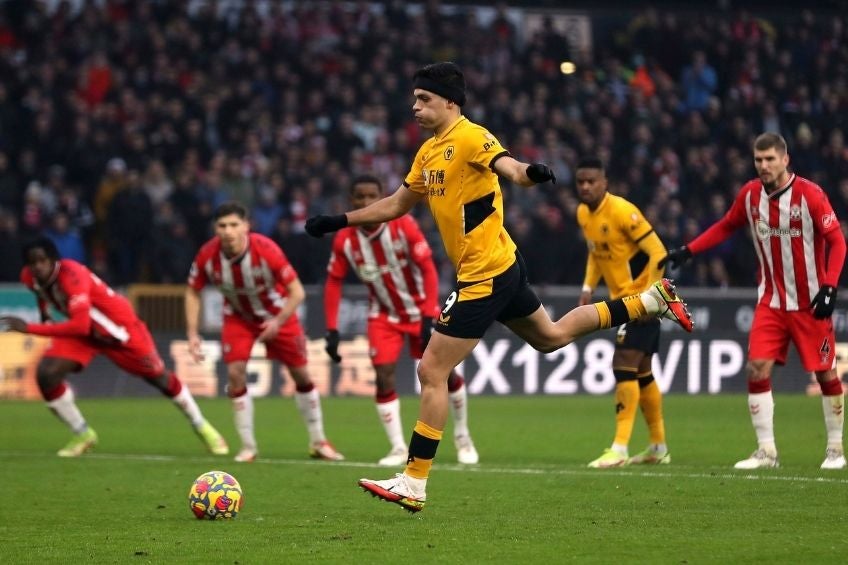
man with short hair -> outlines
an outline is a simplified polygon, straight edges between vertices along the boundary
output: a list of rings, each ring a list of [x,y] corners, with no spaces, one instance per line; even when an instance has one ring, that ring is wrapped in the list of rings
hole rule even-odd
[[[419,360],[430,339],[434,320],[439,315],[438,276],[430,247],[413,217],[408,214],[388,222],[344,228],[337,233],[333,241],[324,296],[328,354],[337,363],[341,361],[339,353],[338,313],[344,279],[352,268],[369,289],[368,335],[369,352],[376,375],[376,399],[377,411],[392,447],[389,453],[377,463],[382,466],[400,466],[407,462],[408,455],[400,420],[400,402],[395,389],[396,364],[405,340],[409,339],[410,355]],[[467,418],[467,388],[462,377],[453,369],[448,378],[447,386],[454,423],[454,439],[458,461],[463,464],[478,464],[479,457],[469,432]],[[362,175],[353,180],[350,189],[350,199],[353,210],[361,209],[383,197],[383,185],[376,176]]]
[[[597,329],[619,325],[647,314],[668,317],[691,331],[692,323],[684,302],[676,295],[673,283],[663,278],[642,294],[575,308],[554,323],[529,284],[523,261],[504,226],[503,199],[498,174],[523,187],[555,180],[554,172],[545,164],[519,162],[484,128],[463,117],[460,110],[466,99],[464,74],[453,62],[440,62],[420,68],[413,77],[414,115],[420,126],[435,133],[420,148],[402,186],[392,194],[364,208],[336,216],[319,216],[308,219],[305,230],[315,237],[347,227],[385,222],[406,214],[419,201],[426,200],[457,274],[457,286],[447,299],[417,371],[421,385],[420,414],[409,445],[409,456],[405,472],[387,480],[360,479],[360,486],[373,495],[398,504],[413,513],[425,507],[427,479],[446,423],[448,407],[447,379],[453,369],[469,355],[491,325],[498,320],[539,351],[552,352]]]
[[[593,291],[602,278],[612,299],[643,291],[650,287],[651,282],[663,276],[659,263],[666,255],[666,249],[651,225],[637,207],[622,197],[608,193],[605,168],[599,157],[581,159],[576,168],[576,188],[580,204],[577,209],[577,221],[583,232],[588,248],[587,265],[579,305],[591,304]],[[652,357],[659,349],[660,323],[656,317],[646,316],[621,325],[617,332],[612,363],[616,383],[615,406],[616,427],[613,444],[587,466],[594,468],[612,468],[630,464],[669,464],[670,460],[665,438],[665,429],[662,411],[662,394],[652,374]],[[649,427],[649,447],[629,458],[628,447],[639,406]]]
[[[24,267],[21,272],[21,282],[36,294],[43,323],[27,323],[16,317],[0,317],[0,329],[52,338],[51,342],[38,365],[36,373],[39,390],[53,413],[71,429],[74,435],[68,444],[57,453],[62,457],[76,457],[95,447],[99,436],[88,424],[76,404],[73,391],[65,380],[68,373],[83,370],[97,354],[101,354],[132,375],[140,377],[174,402],[188,418],[194,429],[212,453],[220,455],[229,453],[224,439],[203,416],[188,388],[182,384],[173,371],[166,369],[145,323],[137,316],[128,300],[113,290],[85,266],[72,260],[61,258],[55,245],[49,238],[38,238],[23,247]],[[50,307],[67,318],[63,321],[51,321]]]
[[[202,360],[201,339],[199,332],[200,292],[208,283],[216,286],[224,296],[224,316],[221,338],[228,378],[227,392],[232,401],[235,425],[243,445],[234,459],[239,462],[253,462],[259,452],[254,430],[254,406],[247,387],[246,369],[252,347],[257,340],[265,344],[268,357],[287,365],[296,387],[295,401],[309,433],[309,455],[313,458],[336,461],[345,459],[325,437],[320,397],[307,371],[306,337],[295,311],[305,298],[305,291],[296,273],[279,247],[267,237],[250,231],[247,208],[237,202],[227,202],[220,205],[214,213],[216,235],[202,246],[191,266],[185,298],[185,307],[189,352],[196,361]]]
[[[827,437],[826,452],[821,469],[842,469],[847,466],[843,450],[844,397],[842,385],[835,368],[835,336],[832,319],[838,282],[845,258],[846,246],[838,221],[826,194],[818,185],[788,170],[789,157],[785,140],[776,133],[763,133],[756,138],[753,147],[753,158],[758,177],[743,185],[730,209],[722,218],[689,243],[668,253],[667,262],[674,267],[726,240],[740,227],[748,224],[759,262],[758,299],[750,332],[747,369],[749,411],[759,446],[748,458],[735,463],[737,469],[775,468],[779,465],[773,425],[774,405],[770,375],[775,363],[784,365],[790,341],[795,344],[805,370],[814,372],[822,392],[822,403]]]

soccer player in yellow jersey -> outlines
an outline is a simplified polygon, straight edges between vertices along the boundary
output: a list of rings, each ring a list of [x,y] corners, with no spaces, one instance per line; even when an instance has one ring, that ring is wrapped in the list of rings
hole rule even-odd
[[[499,321],[539,351],[552,352],[597,329],[616,326],[648,314],[673,319],[689,331],[693,326],[685,304],[676,294],[671,281],[659,280],[644,293],[575,308],[553,323],[528,282],[523,262],[503,224],[503,203],[497,175],[522,186],[556,180],[547,165],[520,163],[484,128],[463,117],[460,110],[466,99],[464,75],[455,63],[443,62],[424,66],[413,75],[414,117],[422,128],[433,131],[433,136],[423,143],[402,186],[392,194],[364,208],[333,216],[314,216],[306,222],[306,231],[315,238],[350,225],[375,224],[392,220],[408,212],[418,202],[426,199],[457,275],[456,288],[449,294],[417,370],[421,386],[420,413],[410,441],[408,462],[405,471],[388,480],[360,479],[359,485],[372,494],[414,512],[423,509],[426,499],[425,486],[446,423],[448,408],[447,380],[451,370],[467,357],[493,322]]]
[[[591,303],[592,293],[602,278],[612,300],[649,289],[652,281],[662,277],[664,269],[658,265],[666,255],[666,249],[656,233],[637,207],[625,199],[607,192],[607,179],[602,161],[596,158],[585,158],[579,162],[576,171],[576,188],[581,203],[577,210],[577,221],[584,234],[589,250],[582,292],[578,304],[582,306]],[[658,350],[660,333],[659,320],[653,316],[646,316],[621,325],[618,330],[612,363],[616,384],[615,402],[616,420],[615,438],[610,448],[588,465],[593,468],[609,468],[632,464],[670,464],[670,455],[666,446],[661,393],[652,373],[651,359]],[[633,457],[628,458],[628,447],[636,417],[637,405],[641,408],[649,428],[650,446]]]

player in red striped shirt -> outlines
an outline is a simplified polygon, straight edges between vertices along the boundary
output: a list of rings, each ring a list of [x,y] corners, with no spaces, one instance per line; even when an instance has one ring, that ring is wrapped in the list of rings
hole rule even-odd
[[[74,393],[65,380],[68,373],[82,371],[98,353],[104,355],[130,374],[140,377],[171,399],[183,411],[211,453],[228,454],[228,447],[223,438],[203,416],[188,388],[184,386],[174,373],[165,367],[145,323],[139,319],[127,299],[113,290],[85,266],[72,260],[61,258],[52,240],[41,238],[27,244],[23,251],[25,266],[21,273],[21,282],[36,294],[43,323],[27,323],[16,317],[0,317],[0,327],[13,331],[53,338],[37,367],[37,384],[48,406],[74,433],[74,437],[57,455],[64,457],[81,456],[98,442],[98,436],[82,415],[75,402]],[[51,321],[50,307],[65,317],[65,321]]]
[[[749,228],[759,261],[758,281],[758,300],[749,339],[748,366],[749,409],[759,448],[748,458],[736,463],[735,468],[748,469],[779,466],[773,424],[774,403],[771,388],[771,373],[775,363],[784,365],[790,341],[794,343],[805,369],[814,372],[821,389],[827,437],[826,456],[821,469],[844,469],[846,465],[843,449],[843,388],[835,368],[835,336],[832,319],[836,296],[836,288],[845,258],[846,246],[838,221],[825,192],[816,184],[788,171],[789,157],[785,140],[779,134],[765,133],[757,137],[753,146],[754,162],[759,177],[743,185],[726,215],[688,244],[669,253],[667,259],[673,265],[681,264],[693,255],[701,253],[729,238],[735,230],[745,225]]]
[[[224,315],[222,333],[223,357],[228,372],[228,394],[232,401],[236,429],[243,445],[234,460],[248,462],[254,460],[258,452],[254,431],[254,406],[247,389],[246,368],[254,341],[265,343],[268,357],[287,365],[296,386],[295,401],[308,431],[310,443],[309,454],[314,458],[335,461],[345,459],[325,437],[320,397],[307,371],[306,337],[295,310],[305,299],[305,291],[296,273],[280,248],[270,239],[260,234],[250,232],[247,209],[237,202],[227,202],[218,207],[214,215],[216,236],[204,244],[195,258],[189,276],[185,304],[189,350],[195,361],[203,359],[199,330],[200,292],[208,283],[216,286],[224,296]]]
[[[400,419],[400,404],[395,387],[396,364],[405,340],[409,338],[411,357],[419,360],[430,337],[433,319],[439,315],[441,308],[438,299],[438,277],[430,248],[415,220],[408,214],[386,223],[345,228],[336,233],[329,263],[324,299],[328,354],[337,363],[341,361],[339,353],[338,313],[344,279],[351,268],[369,289],[368,333],[370,354],[376,375],[376,407],[391,445],[391,451],[377,463],[383,466],[398,466],[406,464],[408,456]],[[461,376],[453,369],[448,381],[450,404],[454,422],[454,437],[458,461],[465,464],[476,464],[479,457],[469,433],[467,419],[467,389]],[[349,190],[353,209],[360,209],[383,197],[383,185],[377,177],[364,175],[354,179]]]

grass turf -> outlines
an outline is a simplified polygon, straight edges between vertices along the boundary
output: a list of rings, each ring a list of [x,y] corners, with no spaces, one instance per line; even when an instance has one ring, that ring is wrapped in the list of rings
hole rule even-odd
[[[664,401],[672,465],[595,471],[585,467],[612,439],[614,423],[612,397],[472,397],[469,421],[482,464],[468,469],[456,464],[452,441],[444,441],[429,484],[427,509],[414,515],[364,494],[355,484],[360,476],[387,478],[394,472],[373,465],[389,449],[370,398],[324,398],[327,434],[348,459],[340,464],[308,461],[306,433],[291,399],[259,399],[256,403],[257,434],[262,453],[255,464],[236,464],[231,458],[207,455],[180,413],[162,399],[80,400],[80,407],[101,438],[96,451],[76,460],[59,459],[54,452],[68,440],[68,433],[40,403],[0,402],[0,471],[10,512],[0,526],[0,561],[11,563],[122,562],[197,563],[332,562],[510,563],[615,562],[673,563],[844,562],[848,472],[819,470],[826,442],[819,399],[788,395],[777,395],[776,428],[782,468],[752,472],[733,471],[732,464],[752,452],[755,445],[743,395],[697,396],[670,395]],[[187,492],[194,477],[210,469],[224,469],[238,478],[245,491],[245,505],[237,520],[223,522],[197,521],[188,509]],[[237,449],[229,403],[224,399],[200,400],[206,415]],[[403,399],[405,429],[410,429],[417,411],[417,399]],[[648,442],[640,420],[630,448],[634,454]]]

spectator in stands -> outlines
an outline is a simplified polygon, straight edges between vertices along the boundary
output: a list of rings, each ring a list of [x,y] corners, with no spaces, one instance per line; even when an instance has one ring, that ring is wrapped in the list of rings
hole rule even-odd
[[[96,220],[100,226],[105,226],[107,221],[111,204],[117,193],[125,188],[127,180],[126,176],[127,170],[126,162],[121,157],[114,157],[108,161],[106,168],[106,173],[100,182],[94,197],[93,206]]]
[[[684,92],[686,108],[691,111],[701,111],[706,109],[710,96],[718,89],[716,70],[707,63],[705,51],[698,50],[693,53],[691,65],[684,69],[681,78],[681,86]]]
[[[22,195],[19,189],[19,179],[16,173],[11,169],[8,154],[4,151],[0,150],[0,208],[15,213],[16,215],[20,213],[22,202]]]
[[[19,234],[17,216],[11,212],[0,209],[0,282],[19,282],[20,269],[23,267],[21,256],[23,245],[23,241],[21,235]]]
[[[83,240],[79,232],[71,226],[68,216],[63,212],[57,212],[51,216],[51,224],[43,233],[51,240],[52,240],[62,257],[82,263],[86,263],[86,254]]]
[[[252,231],[268,236],[273,232],[279,220],[285,213],[285,208],[279,201],[280,190],[282,187],[282,175],[275,173],[271,183],[260,188],[256,204],[253,208],[251,215],[251,225]]]
[[[155,235],[154,251],[151,263],[153,278],[156,282],[172,284],[182,284],[186,278],[197,248],[189,233],[186,222],[182,218],[176,217],[166,224],[160,226]]]
[[[109,206],[107,217],[107,230],[110,247],[110,267],[115,284],[124,285],[139,281],[142,270],[149,267],[151,235],[153,223],[153,208],[149,197],[143,189],[138,171],[133,169],[128,172],[126,179],[126,187],[115,195]]]

